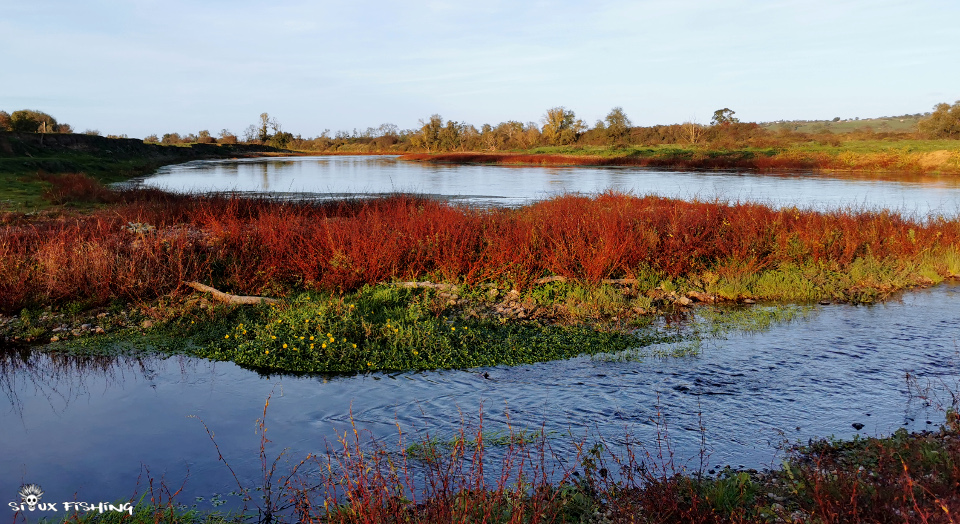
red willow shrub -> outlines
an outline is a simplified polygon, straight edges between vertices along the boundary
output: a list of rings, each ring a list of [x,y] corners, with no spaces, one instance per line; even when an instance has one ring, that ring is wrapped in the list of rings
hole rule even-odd
[[[611,193],[594,196],[562,196],[516,209],[470,209],[411,195],[311,204],[224,196],[192,197],[149,191],[122,192],[115,207],[86,215],[9,223],[0,227],[0,311],[14,311],[26,306],[73,300],[103,303],[113,298],[150,298],[182,289],[182,280],[200,280],[241,293],[280,293],[289,288],[344,290],[393,279],[431,278],[468,283],[503,281],[522,287],[545,275],[558,275],[595,282],[605,278],[628,277],[651,269],[672,278],[733,265],[751,271],[773,268],[785,263],[822,262],[839,271],[859,257],[894,258],[908,261],[924,253],[960,248],[960,219],[910,220],[891,212],[855,211],[814,212],[795,209],[776,210],[759,204],[685,201],[649,196],[641,197]]]
[[[63,204],[67,202],[89,202],[106,203],[118,201],[118,194],[105,187],[97,180],[82,173],[49,174],[41,172],[37,175],[41,180],[48,183],[49,187],[43,192],[42,197],[53,204]]]

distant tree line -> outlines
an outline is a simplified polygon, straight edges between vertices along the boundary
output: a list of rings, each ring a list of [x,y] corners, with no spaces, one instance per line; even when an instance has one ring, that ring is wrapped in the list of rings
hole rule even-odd
[[[318,152],[341,151],[402,152],[483,151],[523,150],[544,146],[606,146],[619,147],[643,145],[698,145],[721,149],[749,146],[758,147],[773,147],[799,141],[811,141],[839,145],[841,137],[826,129],[810,134],[784,128],[773,130],[751,122],[741,122],[730,108],[716,109],[709,125],[692,122],[665,125],[635,126],[621,107],[613,107],[607,115],[590,126],[569,109],[559,106],[546,110],[539,122],[506,121],[495,125],[483,124],[479,129],[469,123],[443,119],[438,113],[422,120],[416,129],[403,129],[389,123],[359,131],[339,131],[332,135],[329,128],[315,138],[307,138],[285,131],[279,121],[265,112],[239,136],[224,128],[215,137],[208,129],[182,135],[175,132],[146,136],[144,142],[171,145],[199,143],[212,144],[254,144]],[[847,138],[910,138],[916,136],[924,138],[960,139],[960,100],[952,105],[942,102],[918,124],[917,133],[876,133],[868,127],[843,135]],[[71,133],[72,127],[41,111],[19,110],[10,114],[0,110],[0,131]],[[85,133],[99,135],[99,131],[88,129]]]

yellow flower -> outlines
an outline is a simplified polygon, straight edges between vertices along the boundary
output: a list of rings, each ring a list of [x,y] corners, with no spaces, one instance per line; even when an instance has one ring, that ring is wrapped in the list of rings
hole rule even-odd
[[[371,362],[367,362],[367,365],[368,367],[373,365],[372,364]]]
[[[276,339],[276,336],[271,336],[271,339]]]
[[[229,334],[228,334],[223,338],[227,339],[229,338]]]
[[[451,330],[454,331],[455,331],[456,328],[455,327],[451,327]]]
[[[314,336],[310,336],[309,340],[312,340],[310,341],[314,340]]]
[[[418,352],[416,350],[413,350],[413,355],[416,355],[414,356],[418,355]]]
[[[269,354],[269,350],[266,350],[265,353],[268,354]]]
[[[353,344],[353,348],[357,348],[357,344]]]
[[[327,346],[326,342],[325,344],[324,342],[321,347],[324,348],[328,347]]]
[[[314,344],[311,344],[310,347],[310,349],[314,349]]]
[[[288,347],[286,343],[284,343],[282,347],[285,348],[287,348]]]
[[[299,340],[303,340],[304,338],[305,337],[301,336],[300,335]]]

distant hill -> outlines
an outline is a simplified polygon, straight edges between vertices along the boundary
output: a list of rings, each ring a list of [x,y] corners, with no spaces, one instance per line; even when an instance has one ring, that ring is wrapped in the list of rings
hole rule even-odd
[[[917,124],[920,120],[929,116],[929,114],[914,114],[901,116],[855,119],[813,120],[800,120],[767,122],[759,123],[763,127],[775,131],[781,129],[787,129],[807,133],[815,133],[829,131],[835,133],[846,133],[869,127],[876,132],[916,132]]]

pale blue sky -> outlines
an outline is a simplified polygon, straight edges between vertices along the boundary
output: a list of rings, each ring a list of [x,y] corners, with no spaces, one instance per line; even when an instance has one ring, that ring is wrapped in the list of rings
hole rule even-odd
[[[620,105],[637,125],[689,121],[708,122],[715,108],[731,107],[743,121],[883,116],[930,111],[934,103],[960,100],[960,3],[956,0],[748,0],[528,1],[337,2],[293,0],[162,0],[0,0],[0,110],[40,109],[77,128],[141,137],[151,133],[231,130],[239,134],[266,110],[289,131],[311,137],[329,130],[375,127],[386,121],[408,129],[433,113],[478,126],[507,120],[538,121],[548,107],[563,105],[591,124]]]

